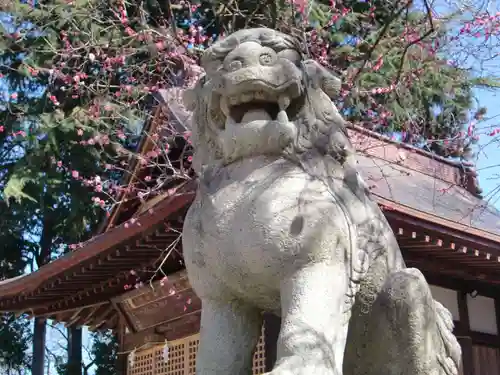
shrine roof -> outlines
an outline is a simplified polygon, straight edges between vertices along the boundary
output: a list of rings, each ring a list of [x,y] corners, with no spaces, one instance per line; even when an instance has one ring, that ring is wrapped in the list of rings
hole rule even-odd
[[[110,304],[110,299],[125,292],[124,286],[130,283],[130,270],[149,270],[150,266],[161,263],[165,250],[164,243],[171,243],[179,236],[175,224],[178,218],[184,216],[184,211],[193,199],[196,182],[190,180],[145,212],[134,218],[133,223],[125,223],[110,229],[83,244],[77,249],[55,260],[32,273],[0,282],[0,311],[25,312],[34,316],[43,316],[68,322],[75,318],[74,323],[97,324],[104,322],[109,326],[116,323],[116,312]]]
[[[148,270],[163,259],[164,244],[172,243],[178,236],[178,228],[173,228],[178,218],[182,218],[194,195],[195,180],[168,191],[141,204],[128,193],[124,193],[118,198],[120,202],[101,225],[96,236],[83,244],[76,250],[42,267],[35,272],[6,280],[0,282],[0,311],[12,311],[18,313],[27,313],[32,316],[44,316],[74,325],[84,324],[99,327],[104,323],[104,327],[110,328],[116,325],[119,312],[111,302],[111,298],[124,293],[124,286],[131,284],[130,271],[139,269]],[[151,119],[145,125],[144,132],[153,132],[168,119],[169,124],[181,132],[185,130],[184,126],[186,119],[182,117],[183,113],[177,109],[181,92],[177,87],[155,95],[164,104],[153,107]],[[141,175],[140,165],[134,157],[129,164],[130,173],[124,175],[122,185],[132,185]],[[137,147],[137,152],[144,154],[154,146],[151,137],[144,136]],[[124,223],[132,217],[135,224]]]
[[[470,192],[476,188],[469,183],[474,180],[475,176],[469,165],[451,162],[426,152],[388,139],[359,128],[350,129],[351,137],[357,150],[358,169],[379,203],[388,206],[397,206],[399,210],[411,216],[443,225],[465,233],[489,239],[500,244],[500,212],[487,201]]]
[[[360,171],[368,184],[375,182],[371,190],[374,195],[378,198],[379,202],[388,205],[397,204],[399,208],[416,217],[422,218],[454,228],[465,232],[500,241],[500,212],[487,202],[474,196],[463,188],[416,171],[411,171],[407,168],[381,161],[365,155],[359,155],[357,158]]]
[[[167,122],[177,133],[181,134],[187,130],[186,123],[187,125],[189,116],[180,104],[181,101],[182,89],[177,86],[154,93],[154,97],[159,105],[154,106],[151,112],[150,120],[146,122],[142,132],[147,135],[142,137],[137,147],[137,154],[145,154],[153,148],[156,142],[149,135],[157,131],[163,125]],[[98,233],[101,233],[110,228],[128,219],[138,207],[138,200],[133,197],[133,189],[129,190],[123,189],[116,199],[121,202],[114,206],[108,218],[101,223]],[[132,186],[138,181],[142,180],[147,172],[141,165],[137,157],[130,157],[128,168],[129,173],[125,173],[121,182],[120,186]]]

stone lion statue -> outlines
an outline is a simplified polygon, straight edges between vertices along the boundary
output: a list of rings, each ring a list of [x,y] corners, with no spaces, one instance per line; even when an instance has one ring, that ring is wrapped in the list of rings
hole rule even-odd
[[[197,195],[185,218],[183,237],[184,257],[191,284],[202,301],[201,335],[196,370],[197,375],[251,375],[253,351],[260,335],[264,310],[281,316],[276,365],[269,375],[390,374],[438,374],[457,375],[460,362],[460,347],[452,334],[453,324],[450,313],[432,298],[428,285],[420,272],[406,267],[391,228],[356,171],[355,155],[346,130],[346,125],[332,101],[340,91],[340,81],[316,62],[305,58],[300,42],[293,37],[265,28],[240,30],[206,50],[201,60],[206,73],[184,97],[185,104],[192,112],[192,140],[195,151],[193,165],[200,178]]]

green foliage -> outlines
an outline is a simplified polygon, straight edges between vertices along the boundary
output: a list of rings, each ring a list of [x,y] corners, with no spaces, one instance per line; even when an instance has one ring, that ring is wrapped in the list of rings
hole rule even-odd
[[[473,89],[484,84],[496,88],[496,79],[476,79],[469,72],[447,63],[451,56],[442,53],[440,46],[447,43],[449,37],[445,25],[430,21],[427,15],[414,8],[407,8],[404,2],[370,2],[342,1],[333,9],[321,4],[309,4],[315,9],[309,13],[309,22],[317,27],[312,32],[315,36],[310,49],[314,55],[323,57],[323,62],[345,79],[345,92],[339,104],[346,119],[351,122],[385,134],[402,133],[402,141],[421,147],[445,157],[471,157],[471,146],[477,141],[473,133],[465,131],[471,121],[470,112],[474,107]],[[354,10],[343,16],[339,16],[346,7]],[[325,26],[325,19],[334,20],[330,26]]]
[[[28,367],[30,359],[26,354],[31,342],[30,322],[25,317],[18,318],[13,314],[4,314],[0,316],[0,370],[2,374],[19,373]]]
[[[54,82],[54,74],[42,67],[50,67],[58,57],[55,48],[59,38],[58,24],[63,20],[72,21],[60,9],[66,9],[63,3],[53,3],[48,9],[34,9],[16,2],[12,4],[11,23],[18,31],[12,34],[6,30],[0,36],[1,41],[6,47],[0,55],[0,72],[8,86],[8,92],[0,97],[0,211],[7,213],[13,220],[0,222],[0,234],[3,245],[0,249],[0,267],[15,268],[15,272],[5,273],[3,277],[11,277],[23,272],[27,264],[41,267],[52,259],[69,250],[67,245],[88,239],[95,231],[104,214],[103,209],[91,203],[92,196],[103,197],[103,191],[95,191],[91,183],[98,176],[106,180],[105,166],[116,154],[116,137],[109,135],[106,142],[91,145],[81,140],[94,139],[100,134],[102,119],[90,120],[89,110],[100,93],[80,95],[77,99],[75,93],[68,92],[60,85],[65,79]],[[6,315],[10,319],[7,326],[0,325],[0,350],[11,355],[1,356],[17,363],[21,361],[19,353],[25,355],[27,342],[22,340],[13,341],[6,338],[26,337],[22,319],[18,320]],[[115,116],[109,123],[124,121],[123,117]],[[21,366],[26,367],[27,358],[23,357]],[[35,28],[27,27],[26,21],[31,22]],[[60,94],[60,104],[53,93]],[[80,108],[84,108],[85,115],[81,114]],[[80,131],[85,131],[85,137],[81,136]],[[33,353],[42,357],[45,353]],[[4,366],[13,366],[10,362]]]
[[[94,365],[96,366],[95,375],[116,375],[116,366],[118,347],[117,337],[109,331],[104,331],[102,332],[97,332],[92,335],[93,342],[92,346],[91,353],[94,358]]]
[[[91,346],[89,351],[90,361],[87,363],[82,363],[82,374],[85,375],[116,375],[116,366],[118,347],[118,342],[116,336],[110,331],[98,331],[91,334]],[[76,372],[70,369],[68,364],[64,358],[57,357],[56,360],[56,370],[58,375],[72,375]]]
[[[12,278],[21,274],[26,265],[29,252],[31,248],[31,244],[24,236],[24,226],[26,222],[26,217],[19,206],[12,207],[8,207],[0,201],[0,244],[0,279]],[[0,372],[7,375],[12,374],[20,374],[26,369],[30,359],[27,353],[27,349],[31,341],[30,322],[23,316],[18,318],[13,314],[0,314]]]
[[[30,170],[16,169],[18,170],[14,170],[3,190],[3,196],[5,200],[6,204],[8,204],[10,199],[13,198],[19,202],[23,199],[28,199],[32,201],[32,202],[36,202],[36,200],[28,195],[24,192],[26,184],[35,182],[34,178],[30,172]]]
[[[3,193],[5,201],[27,199],[40,202],[40,192],[34,191],[43,182],[51,192],[72,190],[70,195],[89,206],[91,196],[105,197],[116,192],[108,189],[116,181],[110,181],[100,195],[78,189],[73,182],[88,184],[95,176],[107,180],[105,165],[123,166],[122,148],[135,145],[154,101],[149,92],[167,84],[173,72],[179,67],[174,54],[164,53],[158,54],[158,47],[168,36],[141,24],[138,18],[129,17],[129,21],[120,20],[121,14],[140,12],[151,23],[160,22],[166,10],[150,4],[140,10],[132,5],[123,12],[118,3],[103,0],[69,2],[60,1],[41,1],[34,7],[16,2],[8,3],[6,10],[12,17],[9,22],[17,31],[0,33],[0,42],[6,46],[0,58],[6,64],[0,64],[0,70],[9,85],[9,92],[16,95],[0,102],[0,119],[3,129],[0,133],[7,143],[16,147],[15,157],[6,179]],[[115,203],[107,198],[106,209]],[[147,13],[150,5],[158,13]],[[159,42],[152,35],[160,35]],[[74,170],[79,177],[71,177]],[[116,179],[116,172],[111,179]]]
[[[339,1],[313,0],[295,2],[296,6],[290,6],[291,2],[270,0],[262,2],[238,1],[232,11],[224,7],[222,2],[215,0],[201,3],[212,23],[200,22],[212,33],[232,31],[250,26],[261,25],[280,29],[305,38],[309,54],[341,76],[344,82],[344,93],[336,102],[346,119],[350,122],[384,134],[400,134],[403,141],[447,157],[467,158],[472,156],[471,150],[477,138],[469,126],[475,115],[470,113],[474,108],[473,88],[480,87],[498,88],[498,78],[476,78],[467,70],[459,68],[448,62],[454,57],[448,47],[452,42],[447,27],[447,22],[430,18],[426,9],[419,9],[410,2],[394,1],[369,1],[343,0]],[[207,9],[224,10],[219,12]]]

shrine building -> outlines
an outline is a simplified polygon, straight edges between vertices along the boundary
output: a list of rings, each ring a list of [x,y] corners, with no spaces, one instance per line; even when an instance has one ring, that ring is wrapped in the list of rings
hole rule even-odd
[[[88,326],[90,330],[110,329],[118,333],[120,349],[120,375],[194,375],[200,322],[201,302],[191,288],[182,259],[182,245],[179,239],[184,216],[195,195],[196,179],[187,181],[173,181],[159,194],[147,200],[137,199],[134,192],[128,193],[102,226],[100,234],[73,251],[29,274],[0,282],[0,311],[21,313],[63,322],[68,326]],[[421,269],[431,286],[433,296],[451,311],[455,322],[455,334],[462,346],[463,356],[462,375],[500,375],[500,212],[481,199],[478,193],[477,177],[471,165],[455,163],[361,128],[353,127],[348,130],[358,153],[359,169],[396,234],[407,265]],[[278,317],[266,314],[261,337],[254,354],[254,375],[270,371],[276,358],[276,343],[280,322]],[[167,122],[181,132],[185,130],[188,116],[172,98],[176,95],[165,94],[166,104],[157,107],[147,129],[151,133]],[[153,172],[135,164],[126,184]],[[153,147],[152,141],[145,136],[139,147],[139,152],[146,153]],[[162,355],[166,339],[169,347],[169,360],[165,362]],[[127,365],[127,353],[133,351],[135,360],[133,366]],[[144,281],[143,287],[133,288],[138,280]]]

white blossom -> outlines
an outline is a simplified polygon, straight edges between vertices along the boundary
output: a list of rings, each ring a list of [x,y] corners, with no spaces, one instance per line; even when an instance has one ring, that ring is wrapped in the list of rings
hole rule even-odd
[[[131,369],[134,367],[135,363],[135,348],[133,351],[129,353],[128,358],[129,365]]]
[[[163,348],[163,358],[165,363],[168,362],[169,356],[169,349],[167,340],[165,340],[165,344]]]

